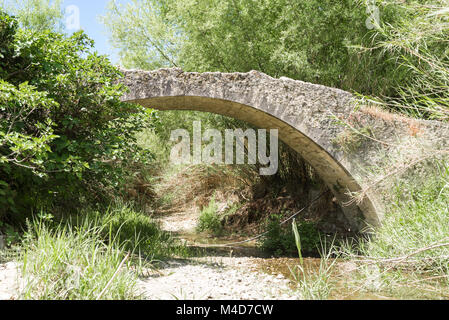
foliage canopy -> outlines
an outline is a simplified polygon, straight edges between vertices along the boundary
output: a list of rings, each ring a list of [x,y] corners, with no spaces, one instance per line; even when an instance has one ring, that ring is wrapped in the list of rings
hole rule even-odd
[[[124,66],[152,69],[177,65],[187,71],[199,71],[245,72],[255,69],[276,77],[284,76],[378,97],[386,106],[418,117],[448,119],[448,53],[449,23],[447,7],[447,0],[415,0],[404,3],[390,0],[345,0],[341,1],[323,0],[294,1],[288,0],[234,0],[230,1],[158,0],[133,1],[127,4],[112,0],[103,21],[109,30],[112,44],[120,50],[121,61]],[[379,20],[372,24],[373,5],[379,12]]]

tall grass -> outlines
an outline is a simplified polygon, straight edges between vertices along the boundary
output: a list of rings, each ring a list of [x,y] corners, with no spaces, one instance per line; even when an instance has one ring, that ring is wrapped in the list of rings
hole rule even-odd
[[[379,52],[382,58],[394,61],[396,67],[395,71],[397,75],[393,74],[396,83],[393,87],[394,95],[387,97],[379,97],[376,102],[389,108],[419,118],[436,119],[449,121],[449,58],[447,48],[449,36],[449,13],[447,0],[407,1],[377,0],[375,4],[384,9],[391,7],[398,14],[395,22],[391,24],[382,22],[373,31],[371,35],[373,44],[366,52]],[[400,74],[407,74],[406,81],[401,81]]]
[[[55,230],[47,223],[42,221],[35,221],[30,224],[28,234],[24,246],[22,259],[23,263],[22,270],[24,286],[20,296],[21,299],[67,300],[93,300],[98,298],[102,292],[106,289],[100,298],[105,299],[135,299],[139,297],[136,291],[137,276],[131,269],[129,260],[119,269],[126,256],[125,248],[117,244],[107,244],[102,241],[101,229],[93,224],[85,223],[82,227],[76,228],[71,225],[59,225]]]
[[[293,220],[292,227],[299,258],[299,264],[292,268],[289,269],[297,285],[297,291],[301,299],[308,300],[327,300],[333,287],[332,279],[333,269],[336,262],[336,259],[331,258],[333,250],[333,243],[330,248],[326,248],[326,242],[322,242],[321,257],[318,270],[314,270],[315,266],[308,267],[304,264],[300,234],[296,222]]]
[[[207,207],[206,207],[201,211],[197,227],[197,231],[200,232],[206,231],[210,232],[214,235],[218,236],[223,232],[223,228],[220,215],[218,213],[218,205],[216,204],[215,197],[212,197]]]
[[[282,225],[281,222],[284,214],[276,214],[269,217],[266,224],[267,231],[259,240],[259,246],[263,251],[274,254],[275,256],[288,255],[295,255],[298,249],[298,245],[300,245],[301,255],[309,255],[316,256],[319,252],[322,235],[318,229],[315,222],[302,219],[298,222],[294,221],[295,225],[294,232],[299,232],[296,236],[288,226],[289,225]],[[300,242],[297,241],[300,237]]]
[[[442,279],[449,283],[449,163],[447,159],[431,160],[426,156],[422,162],[415,154],[406,155],[408,150],[403,150],[400,155],[407,161],[403,166],[410,168],[406,177],[400,177],[398,171],[392,176],[398,166],[392,167],[390,173],[384,174],[396,180],[386,197],[390,202],[383,224],[370,239],[344,245],[340,249],[348,258],[360,261],[362,281],[373,288],[391,288],[411,281],[410,279],[418,277],[414,282],[419,283],[426,279]],[[434,119],[445,122],[449,121],[449,58],[447,48],[449,32],[449,13],[447,0],[410,1],[402,2],[387,0],[378,0],[375,4],[383,8],[391,5],[400,15],[398,20],[392,24],[382,23],[372,31],[373,46],[367,52],[379,51],[396,63],[398,73],[407,72],[407,81],[397,81],[391,96],[374,99],[377,104],[417,118]],[[420,173],[428,170],[426,166],[436,166],[438,170],[425,174]],[[430,155],[444,154],[444,150],[431,150]],[[442,132],[441,139],[445,139]],[[419,165],[414,165],[419,160]]]
[[[449,163],[442,163],[438,172],[423,179],[422,184],[414,186],[404,185],[406,182],[399,182],[393,191],[395,196],[381,228],[377,232],[375,237],[360,247],[362,254],[374,258],[387,258],[407,256],[420,249],[439,243],[449,242]],[[444,246],[433,249],[425,250],[409,258],[415,269],[435,268],[445,273],[449,272],[449,247]],[[411,190],[404,195],[406,189]]]

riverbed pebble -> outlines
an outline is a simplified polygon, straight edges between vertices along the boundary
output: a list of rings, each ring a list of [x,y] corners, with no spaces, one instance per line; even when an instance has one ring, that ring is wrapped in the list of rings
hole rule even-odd
[[[140,279],[139,288],[144,297],[151,300],[166,299],[213,300],[222,300],[226,299],[237,300],[253,300],[260,299],[275,300],[280,299],[285,300],[298,299],[297,294],[292,290],[288,280],[283,277],[275,276],[252,270],[248,267],[253,266],[252,258],[244,257],[225,258],[219,257],[189,259],[180,265],[171,264],[168,268],[161,270],[162,275],[159,274]]]

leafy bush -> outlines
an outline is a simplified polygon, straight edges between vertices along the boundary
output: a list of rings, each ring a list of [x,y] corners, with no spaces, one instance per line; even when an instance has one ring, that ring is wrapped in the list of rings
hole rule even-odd
[[[215,201],[214,196],[210,201],[207,207],[203,208],[200,215],[198,224],[197,229],[198,232],[208,231],[214,234],[214,235],[218,235],[222,233],[223,227],[221,223],[221,219],[217,212],[218,210],[218,206]]]
[[[28,29],[32,29],[39,32],[50,29],[60,31],[64,31],[64,25],[63,21],[65,14],[63,6],[63,0],[0,0],[0,6],[9,14],[17,17],[22,27]]]
[[[289,224],[283,226],[279,224],[282,219],[282,215],[272,215],[267,223],[266,229],[269,231],[260,239],[260,246],[262,250],[278,255],[291,255],[298,254],[295,236]],[[320,233],[316,228],[315,223],[306,221],[301,221],[297,223],[297,227],[300,237],[302,254],[308,255],[312,254],[316,254],[320,244]]]
[[[283,0],[261,0],[256,3],[252,0],[218,1],[169,0],[165,1],[148,0],[124,4],[115,0],[110,3],[108,12],[103,20],[110,32],[113,44],[120,50],[121,61],[125,66],[152,69],[159,67],[178,66],[187,71],[200,71],[245,72],[256,69],[275,77],[284,76],[383,98],[385,106],[418,117],[448,119],[448,64],[447,41],[449,34],[447,0],[418,0],[402,1],[380,0],[348,0],[344,1],[322,0],[295,1]],[[374,7],[379,10],[379,21],[371,21]]]
[[[0,205],[0,217],[5,216],[13,220],[19,220],[38,208],[62,207],[66,210],[75,210],[83,203],[104,203],[123,188],[131,163],[145,161],[146,153],[136,145],[135,133],[148,125],[151,114],[140,107],[120,102],[120,97],[126,88],[116,82],[121,73],[112,66],[107,58],[91,51],[93,43],[84,33],[78,32],[69,37],[49,31],[36,32],[20,29],[16,20],[0,11]]]

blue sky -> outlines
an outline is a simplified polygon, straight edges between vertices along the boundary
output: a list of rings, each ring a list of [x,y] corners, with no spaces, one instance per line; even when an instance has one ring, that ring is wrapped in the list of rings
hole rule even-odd
[[[80,26],[95,42],[95,47],[98,52],[102,54],[108,54],[114,64],[118,63],[118,58],[117,53],[108,42],[108,36],[105,28],[97,18],[105,13],[107,4],[111,0],[65,0],[63,4],[63,9],[71,5],[75,5],[79,8],[80,18]],[[122,3],[130,2],[130,0],[121,0]],[[68,31],[72,32],[75,30],[70,30]]]

